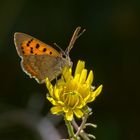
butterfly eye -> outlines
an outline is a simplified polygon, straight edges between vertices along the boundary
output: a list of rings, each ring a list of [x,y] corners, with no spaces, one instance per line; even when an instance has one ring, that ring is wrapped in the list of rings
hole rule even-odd
[[[66,55],[64,54],[61,55],[63,56],[61,57],[66,58]]]

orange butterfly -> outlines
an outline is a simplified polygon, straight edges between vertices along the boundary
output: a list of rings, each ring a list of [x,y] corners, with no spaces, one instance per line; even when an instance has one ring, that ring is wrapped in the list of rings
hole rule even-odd
[[[29,35],[22,33],[16,32],[14,35],[14,40],[18,55],[21,57],[21,64],[23,71],[31,77],[36,79],[38,83],[44,83],[46,78],[47,77],[48,77],[50,81],[56,78],[61,72],[64,66],[68,66],[71,67],[72,65],[69,55],[70,50],[72,49],[75,42],[77,38],[82,35],[85,30],[85,29],[81,32],[80,33],[81,27],[77,27],[73,34],[73,35],[68,46],[66,50],[64,51],[60,48],[57,46],[60,50],[60,52],[59,52],[49,45],[44,43],[37,39]]]

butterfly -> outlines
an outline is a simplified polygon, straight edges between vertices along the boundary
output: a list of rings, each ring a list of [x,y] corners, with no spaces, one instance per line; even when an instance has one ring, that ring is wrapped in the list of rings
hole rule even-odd
[[[64,51],[56,44],[55,44],[58,49],[59,47],[60,52],[55,49],[51,46],[42,42],[39,40],[31,36],[24,33],[16,32],[14,35],[14,41],[16,48],[17,52],[21,59],[21,66],[23,70],[26,74],[30,76],[30,78],[35,78],[38,83],[45,83],[45,79],[48,77],[49,80],[51,81],[56,78],[56,77],[62,73],[62,70],[65,66],[72,67],[72,62],[69,56],[69,53],[73,47],[76,40],[84,33],[85,29],[81,31],[81,27],[77,27],[74,32],[71,39],[69,44],[65,51]]]

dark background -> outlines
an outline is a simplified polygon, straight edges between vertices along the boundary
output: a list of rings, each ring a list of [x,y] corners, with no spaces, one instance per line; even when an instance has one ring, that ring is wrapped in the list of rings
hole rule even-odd
[[[93,83],[96,87],[103,83],[103,91],[93,104],[89,104],[93,109],[93,115],[89,118],[88,122],[96,123],[98,125],[97,129],[86,129],[96,136],[98,140],[140,140],[140,106],[139,77],[138,77],[140,70],[139,60],[140,56],[140,22],[139,18],[140,10],[140,2],[132,0],[124,1],[83,0],[48,0],[44,1],[28,0],[1,0],[0,3],[0,81],[0,140],[47,140],[58,139],[58,137],[54,138],[48,138],[52,134],[57,136],[57,129],[61,138],[63,138],[67,136],[65,127],[59,116],[55,118],[48,113],[51,105],[45,98],[45,94],[47,91],[46,86],[37,84],[35,80],[30,78],[21,70],[20,63],[20,59],[17,54],[14,44],[13,37],[14,32],[19,31],[33,36],[49,44],[53,44],[55,42],[64,49],[67,47],[70,38],[77,25],[87,30],[78,40],[72,50],[70,55],[73,62],[75,63],[80,59],[86,61],[86,67],[93,70],[95,78]],[[52,122],[48,120],[53,120]]]

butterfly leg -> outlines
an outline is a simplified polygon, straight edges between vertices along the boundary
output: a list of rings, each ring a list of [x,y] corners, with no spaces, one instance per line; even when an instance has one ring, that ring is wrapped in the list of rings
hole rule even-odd
[[[57,83],[58,79],[56,74],[55,79],[56,83]]]

